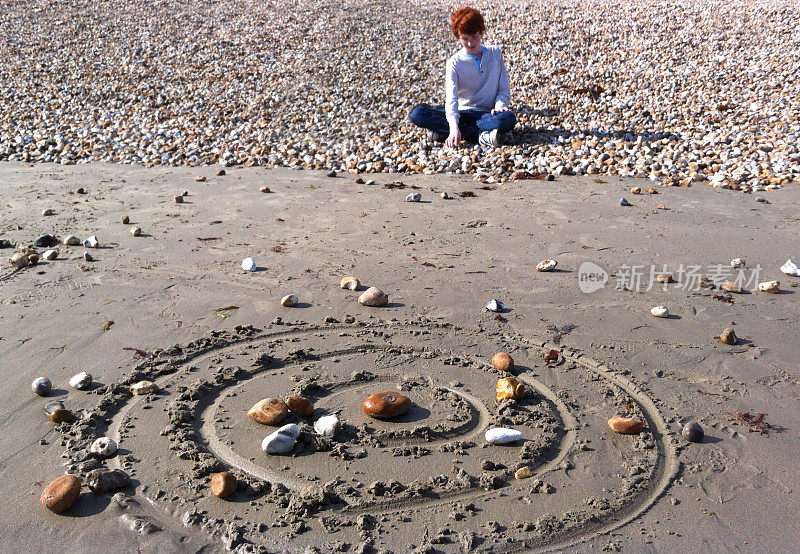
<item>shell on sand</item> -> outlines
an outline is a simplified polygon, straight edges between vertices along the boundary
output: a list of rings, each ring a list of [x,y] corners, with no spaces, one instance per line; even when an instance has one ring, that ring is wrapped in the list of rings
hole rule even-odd
[[[355,291],[359,289],[361,285],[358,279],[352,276],[346,276],[341,279],[340,284],[341,289],[347,289]]]
[[[780,291],[780,282],[776,280],[768,281],[759,283],[759,289],[760,291],[769,293],[776,294]]]

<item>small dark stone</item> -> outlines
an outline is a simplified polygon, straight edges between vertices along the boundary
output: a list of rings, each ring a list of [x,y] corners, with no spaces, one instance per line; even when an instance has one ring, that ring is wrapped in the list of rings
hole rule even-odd
[[[60,243],[59,239],[49,234],[43,234],[38,237],[34,242],[34,247],[49,247],[58,245]]]
[[[555,181],[555,176],[551,174],[548,174],[546,180],[549,181]]]
[[[103,493],[126,488],[130,485],[130,478],[127,473],[119,469],[110,471],[103,469],[97,469],[90,472],[86,478],[86,483],[92,492],[99,493]]]
[[[332,171],[328,171],[326,174],[327,177],[336,177],[337,175],[336,171],[330,170]]]
[[[0,249],[2,249],[13,248],[13,244],[9,241],[5,239],[0,239]]]
[[[704,437],[704,432],[701,426],[697,422],[691,421],[684,426],[681,433],[684,439],[690,442],[699,443],[703,441]]]
[[[32,382],[32,389],[34,393],[40,396],[48,396],[52,389],[52,384],[50,380],[44,377],[39,377]]]

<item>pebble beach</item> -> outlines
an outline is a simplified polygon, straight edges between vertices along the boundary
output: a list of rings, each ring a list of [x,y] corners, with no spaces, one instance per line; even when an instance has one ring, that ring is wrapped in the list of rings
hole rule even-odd
[[[488,19],[486,42],[503,46],[518,123],[504,147],[486,151],[466,144],[454,150],[426,142],[424,133],[409,123],[408,114],[416,103],[443,104],[444,61],[457,47],[448,26],[449,2],[260,2],[225,0],[221,2],[136,1],[98,2],[71,1],[6,2],[0,21],[4,36],[0,60],[0,160],[70,164],[100,161],[149,165],[205,165],[285,167],[375,173],[467,173],[484,182],[501,182],[541,175],[602,174],[643,177],[662,185],[706,184],[748,192],[789,184],[800,174],[800,103],[798,7],[795,2],[649,1],[560,2],[542,1],[475,3]]]

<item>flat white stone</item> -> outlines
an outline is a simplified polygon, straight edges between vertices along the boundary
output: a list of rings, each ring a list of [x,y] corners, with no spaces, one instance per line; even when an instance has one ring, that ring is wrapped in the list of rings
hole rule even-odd
[[[295,424],[288,424],[280,428],[266,437],[262,442],[261,447],[264,452],[268,454],[282,454],[290,452],[294,446],[296,438],[300,435],[300,428]]]
[[[334,436],[336,432],[340,429],[341,425],[339,418],[334,414],[330,414],[319,418],[314,424],[314,429],[317,434],[329,438]]]
[[[85,247],[90,248],[97,248],[99,244],[97,237],[93,235],[93,236],[88,237],[83,243]]]
[[[253,258],[248,258],[244,259],[241,265],[242,269],[246,271],[250,271],[252,272],[256,270],[256,264]]]
[[[512,443],[521,440],[523,436],[522,432],[508,428],[493,428],[486,431],[485,436],[486,441],[492,444],[497,445]]]
[[[91,384],[93,379],[91,374],[85,372],[81,372],[73,376],[69,381],[70,386],[79,390],[83,390],[88,388]]]

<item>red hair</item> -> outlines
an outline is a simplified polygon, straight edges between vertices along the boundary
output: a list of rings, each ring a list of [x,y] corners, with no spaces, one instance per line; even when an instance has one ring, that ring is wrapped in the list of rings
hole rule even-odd
[[[471,7],[462,7],[451,14],[452,31],[457,38],[461,35],[472,35],[477,33],[484,34],[486,30],[483,17],[478,11]]]

